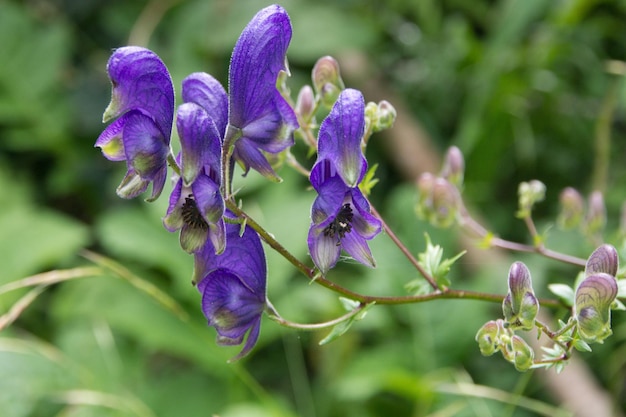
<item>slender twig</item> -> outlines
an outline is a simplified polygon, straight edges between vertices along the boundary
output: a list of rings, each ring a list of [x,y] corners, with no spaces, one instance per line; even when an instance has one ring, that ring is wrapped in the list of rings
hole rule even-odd
[[[462,290],[454,290],[450,289],[433,291],[427,294],[399,296],[374,296],[361,294],[348,289],[327,279],[319,274],[316,269],[309,267],[298,259],[285,248],[268,232],[232,201],[227,201],[226,205],[236,216],[244,218],[247,224],[255,230],[265,242],[293,265],[312,281],[347,298],[367,304],[374,303],[378,304],[391,305],[417,303],[440,299],[472,299],[498,303],[502,302],[504,295]],[[563,306],[559,301],[551,299],[539,299],[540,304],[546,307],[557,308]]]
[[[339,317],[332,320],[320,323],[308,324],[296,323],[285,319],[277,312],[275,308],[269,300],[266,300],[266,311],[269,318],[283,326],[300,330],[312,331],[332,327],[347,320],[361,312],[368,304],[362,303],[354,309]]]
[[[403,243],[397,236],[384,220],[383,218],[370,201],[370,208],[373,214],[381,221],[383,228],[387,234],[409,261],[428,282],[434,290],[440,289],[435,280],[422,266]]]

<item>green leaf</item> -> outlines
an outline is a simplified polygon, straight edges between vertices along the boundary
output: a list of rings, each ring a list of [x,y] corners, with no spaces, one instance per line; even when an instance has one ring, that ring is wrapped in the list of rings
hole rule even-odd
[[[570,307],[574,305],[575,293],[573,289],[569,286],[565,284],[549,284],[548,289],[560,299],[566,306]]]

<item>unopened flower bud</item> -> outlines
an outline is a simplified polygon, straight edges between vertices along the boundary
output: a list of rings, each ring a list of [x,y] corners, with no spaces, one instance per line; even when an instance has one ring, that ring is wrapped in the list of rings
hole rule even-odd
[[[378,108],[378,114],[377,123],[374,127],[374,131],[379,131],[387,129],[392,127],[394,123],[397,116],[397,113],[394,107],[388,101],[384,100],[378,103],[377,110]]]
[[[535,318],[539,309],[539,304],[533,290],[530,272],[526,266],[521,262],[514,262],[509,271],[508,284],[509,290],[503,302],[503,314],[508,325],[513,329],[518,329],[529,330],[533,328]]]
[[[559,200],[561,209],[557,219],[557,222],[560,227],[565,230],[574,228],[578,226],[583,218],[584,210],[584,203],[583,198],[577,190],[571,187],[567,187],[560,193]]]
[[[602,231],[604,229],[606,222],[606,209],[603,196],[600,191],[595,191],[590,194],[588,202],[588,210],[586,220],[586,230],[588,234],[592,235]]]
[[[516,369],[521,372],[524,372],[531,368],[534,362],[534,352],[530,346],[520,336],[514,335],[511,339],[511,346],[513,354],[513,363]]]
[[[338,62],[332,57],[328,56],[324,56],[317,61],[312,70],[312,80],[315,91],[320,95],[322,103],[329,108],[332,107],[341,92],[345,87],[341,76]]]
[[[496,321],[492,320],[484,324],[478,331],[475,337],[475,339],[479,346],[480,351],[483,356],[489,356],[500,350],[500,334],[505,332],[503,321],[500,318]]]
[[[616,277],[619,264],[618,253],[614,246],[607,244],[603,244],[594,251],[589,257],[586,263],[585,271],[585,275],[588,276],[598,273],[603,273]]]
[[[542,201],[545,197],[546,186],[540,181],[536,180],[532,180],[528,182],[521,182],[518,188],[519,204],[519,210],[517,214],[520,218],[529,217],[533,207],[538,202]]]
[[[295,112],[304,120],[310,120],[315,106],[315,101],[313,89],[309,85],[305,85],[299,91],[297,99],[295,108]]]
[[[441,173],[442,177],[447,179],[451,183],[459,187],[461,186],[463,182],[465,165],[463,155],[459,148],[455,146],[453,146],[447,149]]]
[[[424,173],[418,180],[417,184],[419,195],[418,203],[416,209],[417,214],[428,221],[435,226],[444,228],[450,226],[456,221],[458,209],[458,193],[455,187],[446,180],[435,176],[429,173]]]
[[[611,305],[617,296],[618,288],[616,280],[614,277],[605,273],[595,273],[585,278],[579,285],[576,291],[574,308],[577,321],[578,333],[584,341],[590,343],[595,342],[602,343],[604,339],[612,334],[610,322],[611,314]]]

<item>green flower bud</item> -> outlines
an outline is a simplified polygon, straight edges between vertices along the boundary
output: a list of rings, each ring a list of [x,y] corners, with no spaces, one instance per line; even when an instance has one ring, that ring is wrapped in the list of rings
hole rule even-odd
[[[314,109],[315,105],[315,101],[313,89],[308,85],[304,85],[300,90],[296,101],[295,112],[304,120],[310,120],[313,114]]]
[[[566,230],[575,228],[581,223],[584,213],[584,203],[583,198],[579,192],[573,188],[567,187],[560,193],[559,200],[561,208],[557,221],[559,227]]]
[[[524,372],[531,368],[534,363],[534,352],[530,346],[520,337],[515,334],[511,339],[511,347],[513,355],[513,363],[516,369],[521,372]]]
[[[538,180],[531,180],[533,181],[520,183],[518,188],[519,206],[518,217],[522,218],[530,216],[533,206],[538,202],[542,201],[545,197],[546,186]]]
[[[576,291],[574,309],[578,327],[578,333],[585,342],[591,343],[595,342],[602,343],[604,339],[612,334],[610,323],[610,319],[611,315],[610,308],[617,295],[618,289],[616,280],[613,276],[600,272],[588,276],[580,283]]]
[[[534,294],[530,272],[526,266],[521,262],[514,262],[510,268],[508,280],[509,291],[503,301],[503,312],[507,325],[514,329],[531,330],[534,326],[534,321],[539,309],[539,303]]]
[[[479,346],[480,351],[483,356],[488,356],[492,355],[500,349],[500,335],[506,331],[504,328],[503,320],[499,319],[496,321],[492,320],[484,324],[478,331],[475,338]]]
[[[317,94],[319,94],[322,102],[326,107],[331,108],[334,104],[342,90],[345,88],[343,81],[340,75],[339,63],[333,58],[329,56],[324,56],[317,61],[312,70],[312,79],[314,88]]]
[[[591,235],[601,232],[604,228],[606,223],[606,210],[603,195],[600,191],[595,191],[590,194],[588,201],[588,210],[586,219],[586,232]]]
[[[585,269],[585,276],[589,276],[598,273],[604,273],[615,277],[617,274],[619,263],[617,250],[611,244],[603,244],[594,251],[588,258]]]
[[[452,146],[447,151],[445,156],[441,174],[442,177],[447,179],[451,183],[458,187],[462,186],[464,175],[464,171],[465,167],[463,155],[458,147]]]

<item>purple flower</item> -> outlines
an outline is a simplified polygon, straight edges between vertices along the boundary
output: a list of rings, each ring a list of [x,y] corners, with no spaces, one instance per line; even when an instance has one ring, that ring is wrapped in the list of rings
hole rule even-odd
[[[112,85],[112,99],[103,116],[103,122],[117,119],[105,129],[96,141],[95,146],[101,148],[103,155],[108,159],[114,161],[126,161],[127,173],[116,191],[119,196],[125,198],[133,198],[144,192],[150,183],[154,183],[149,201],[156,200],[162,191],[167,174],[167,158],[174,113],[174,93],[171,78],[165,66],[158,56],[145,48],[137,47],[124,47],[115,50],[108,62],[107,69]]]
[[[286,51],[291,39],[292,31],[290,20],[285,10],[280,5],[273,5],[260,10],[244,29],[234,48],[231,59],[229,75],[229,127],[234,129],[241,135],[235,142],[233,158],[241,164],[246,173],[251,167],[274,181],[279,179],[262,152],[275,153],[280,152],[293,144],[293,132],[298,126],[297,118],[293,110],[277,89],[276,84],[279,73],[287,69],[285,63]]]
[[[267,274],[265,257],[259,235],[247,225],[241,235],[241,225],[226,223],[226,248],[222,254],[216,255],[214,249],[208,244],[195,254],[194,282],[198,282],[198,289],[202,295],[202,310],[210,325],[217,329],[217,344],[222,345],[238,345],[242,343],[247,332],[247,339],[241,352],[230,361],[238,360],[249,353],[256,343],[259,335],[261,319],[266,303],[266,282]]]
[[[373,268],[376,264],[366,243],[381,231],[381,222],[371,214],[369,204],[357,186],[363,177],[367,168],[367,164],[361,150],[360,144],[364,129],[364,101],[361,93],[355,90],[347,89],[342,92],[328,116],[321,125],[318,143],[318,158],[311,172],[310,182],[319,194],[313,204],[311,213],[312,221],[308,236],[309,251],[316,266],[324,274],[337,263],[342,249],[358,261]]]
[[[180,105],[177,112],[177,128],[181,143],[181,152],[178,157],[181,173],[171,193],[169,205],[164,221],[164,226],[170,231],[180,230],[180,242],[183,249],[190,253],[198,251],[210,239],[217,254],[221,253],[225,246],[224,204],[220,189],[221,183],[220,158],[221,148],[221,138],[216,127],[215,120],[198,102],[204,104],[207,99],[206,88],[211,86],[212,77],[200,73],[191,75],[184,80],[182,90],[183,99],[196,100]],[[214,114],[217,122],[223,124],[222,115]]]

